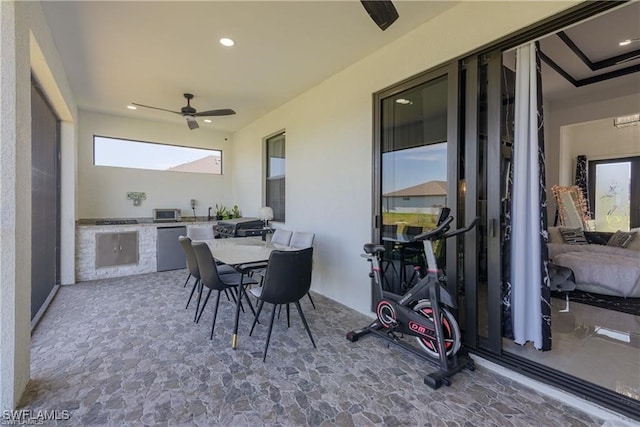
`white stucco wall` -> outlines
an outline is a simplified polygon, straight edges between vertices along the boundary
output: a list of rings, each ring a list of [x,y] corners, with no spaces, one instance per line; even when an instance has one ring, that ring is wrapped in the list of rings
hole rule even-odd
[[[31,242],[31,192],[31,167],[30,120],[29,33],[25,9],[12,2],[0,2],[0,410],[13,409],[29,379],[30,348]]]
[[[100,218],[151,217],[153,208],[182,208],[182,215],[191,216],[190,199],[197,199],[196,214],[200,216],[207,216],[207,207],[222,203],[229,207],[236,203],[231,198],[230,177],[233,173],[231,158],[231,138],[228,133],[213,131],[202,127],[192,132],[182,121],[174,123],[156,122],[126,117],[81,111],[79,118],[78,163],[79,182],[78,187],[78,218]],[[93,165],[93,135],[143,141],[181,145],[222,150],[223,174],[219,175],[144,170],[98,166]],[[145,192],[147,197],[140,206],[134,206],[132,201],[126,199],[126,192]]]
[[[262,138],[280,129],[286,129],[287,164],[286,168],[287,214],[286,228],[316,232],[314,272],[312,289],[362,312],[369,312],[369,292],[368,265],[359,257],[363,244],[371,239],[372,170],[372,94],[406,78],[434,67],[571,6],[571,2],[463,2],[393,43],[347,68],[305,93],[234,134],[234,196],[242,205],[258,210],[263,201],[262,192],[263,160],[261,154]]]
[[[31,71],[39,81],[57,113],[68,124],[63,131],[63,160],[75,157],[75,132],[72,125],[75,115],[75,104],[69,90],[69,86],[38,2],[24,2],[0,1],[0,293],[0,410],[13,409],[20,398],[29,379],[30,347],[31,241],[31,119],[30,109],[31,87]],[[74,179],[67,179],[63,194],[63,206],[67,199],[71,203],[62,209],[63,223],[73,222]],[[73,281],[73,248],[63,247],[62,263],[67,272],[66,280]],[[63,245],[65,241],[73,241],[74,229],[63,225],[62,233]],[[66,173],[75,176],[74,164],[62,163]]]

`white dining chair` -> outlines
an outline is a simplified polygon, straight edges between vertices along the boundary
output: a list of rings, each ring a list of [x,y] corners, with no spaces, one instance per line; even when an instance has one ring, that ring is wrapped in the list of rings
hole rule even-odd
[[[285,246],[289,246],[292,235],[292,231],[287,230],[283,229],[275,229],[271,238],[271,243]]]
[[[288,246],[298,249],[303,249],[308,248],[313,246],[314,239],[315,235],[314,233],[294,231],[292,235]]]

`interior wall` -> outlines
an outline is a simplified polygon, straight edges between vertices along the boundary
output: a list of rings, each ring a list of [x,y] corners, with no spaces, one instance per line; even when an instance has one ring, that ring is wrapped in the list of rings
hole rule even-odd
[[[613,117],[621,116],[640,112],[639,93],[631,93],[621,90],[596,91],[588,97],[578,97],[549,102],[545,112],[545,145],[547,168],[547,181],[548,213],[550,221],[554,218],[556,208],[551,189],[552,185],[573,185],[574,179],[576,155],[583,154],[588,156],[611,157],[607,155],[631,155],[638,152],[638,135],[639,127],[618,129],[613,126]],[[574,129],[575,125],[585,124],[594,134]]]
[[[153,208],[181,208],[183,216],[193,216],[189,200],[196,199],[196,216],[206,216],[208,207],[220,204],[231,206],[235,203],[231,196],[229,177],[233,174],[233,167],[231,149],[231,136],[227,133],[201,128],[191,131],[182,120],[175,123],[157,122],[85,111],[80,111],[78,153],[78,218],[138,218],[151,217]],[[93,165],[93,135],[134,140],[222,150],[223,174],[219,175],[179,172],[158,171],[98,166]],[[126,199],[126,192],[146,192],[146,198],[140,206],[134,206],[132,201]]]
[[[283,227],[316,233],[312,289],[364,313],[369,313],[370,299],[368,265],[360,256],[363,244],[371,240],[372,228],[372,94],[418,73],[430,69],[571,6],[575,2],[462,2],[398,40],[351,66],[234,134],[234,195],[241,204],[257,212],[262,204],[264,167],[261,145],[264,137],[280,129],[286,129],[286,186],[287,220]]]
[[[562,136],[561,145],[566,145],[566,150],[563,150],[564,156],[560,158],[560,185],[573,185],[577,155],[586,155],[587,160],[598,160],[633,156],[640,155],[640,125],[621,128],[616,128],[613,124],[613,117],[574,125],[568,125]]]

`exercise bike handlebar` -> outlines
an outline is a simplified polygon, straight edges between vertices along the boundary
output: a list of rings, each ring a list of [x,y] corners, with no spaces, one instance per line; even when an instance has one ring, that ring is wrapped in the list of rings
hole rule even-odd
[[[468,232],[476,226],[480,218],[476,217],[471,223],[471,224],[466,227],[461,228],[448,233],[450,225],[453,220],[453,216],[449,216],[438,225],[435,229],[429,230],[416,236],[413,240],[416,241],[433,240],[437,240],[449,238],[454,236]]]

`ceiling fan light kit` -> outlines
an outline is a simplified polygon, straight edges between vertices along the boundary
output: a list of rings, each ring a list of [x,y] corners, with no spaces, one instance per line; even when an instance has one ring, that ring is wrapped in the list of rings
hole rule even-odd
[[[182,107],[180,111],[174,111],[162,108],[135,103],[132,103],[133,106],[148,108],[182,115],[186,120],[189,129],[193,130],[199,128],[196,117],[224,116],[237,114],[233,109],[218,109],[199,112],[189,104],[194,95],[189,93],[184,93],[183,95],[187,101],[187,106]]]

